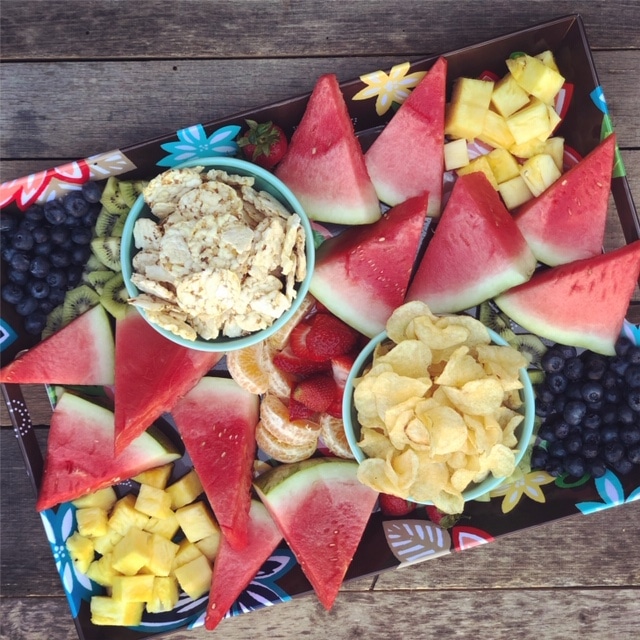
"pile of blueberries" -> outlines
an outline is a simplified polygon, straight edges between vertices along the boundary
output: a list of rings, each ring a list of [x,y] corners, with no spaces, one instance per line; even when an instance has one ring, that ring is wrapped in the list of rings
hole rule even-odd
[[[22,214],[5,211],[0,212],[0,253],[7,280],[3,285],[1,295],[3,301],[14,306],[17,313],[24,318],[24,330],[30,334],[39,335],[45,327],[48,314],[64,301],[66,292],[80,283],[84,267],[91,255],[91,243],[94,228],[100,209],[101,188],[96,182],[88,181],[80,189],[71,191],[60,199],[48,201],[43,205],[33,204]]]
[[[542,419],[538,435],[543,442],[533,447],[531,460],[531,469],[543,469],[555,477],[566,475],[575,479],[587,474],[597,478],[603,476],[608,468],[621,475],[629,473],[636,465],[640,465],[640,346],[636,346],[627,337],[620,337],[615,346],[616,356],[604,356],[587,350],[578,355],[575,348],[557,344],[548,349],[540,360],[545,374],[544,381],[536,386],[536,414]]]

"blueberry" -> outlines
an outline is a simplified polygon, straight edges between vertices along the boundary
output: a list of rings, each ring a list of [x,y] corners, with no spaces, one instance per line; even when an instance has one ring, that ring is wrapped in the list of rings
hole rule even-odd
[[[563,411],[563,417],[568,424],[574,426],[581,423],[587,412],[587,408],[584,402],[577,400],[572,400],[567,402]]]
[[[90,243],[93,237],[92,229],[85,227],[77,227],[71,231],[71,238],[74,243],[81,245],[86,245]]]
[[[585,459],[590,460],[596,458],[599,452],[599,448],[597,444],[584,442],[583,444],[582,451],[581,450],[582,455]]]
[[[60,202],[56,200],[45,202],[44,209],[44,214],[45,218],[50,224],[55,226],[63,224],[66,218],[66,211]]]
[[[96,182],[92,181],[88,181],[82,185],[81,190],[83,196],[87,202],[92,203],[98,203],[102,195],[102,190]]]
[[[47,319],[45,314],[41,312],[34,312],[25,318],[24,324],[24,328],[27,333],[34,335],[40,335],[45,327]]]
[[[12,245],[16,250],[21,251],[29,251],[33,247],[34,241],[33,234],[30,232],[23,229],[18,229],[14,234],[12,238]]]
[[[571,429],[570,425],[564,420],[561,419],[556,422],[554,426],[554,430],[555,436],[559,439],[563,439],[567,437]]]
[[[601,440],[601,434],[600,430],[593,429],[583,430],[583,446],[589,446],[593,445],[598,446]]]
[[[616,355],[625,356],[629,349],[633,345],[632,341],[628,338],[624,336],[620,336],[615,344],[615,349]]]
[[[633,389],[640,388],[640,364],[630,364],[627,368],[624,375],[624,379],[627,386]]]
[[[618,440],[620,436],[620,430],[618,424],[607,424],[601,429],[600,434],[601,438],[601,442],[605,444],[614,441]]]
[[[541,384],[536,387],[536,395],[538,400],[542,402],[550,403],[554,401],[555,395],[551,389],[547,384]]]
[[[18,271],[22,271],[29,272],[30,262],[31,262],[27,254],[23,252],[17,251],[12,255],[9,265],[10,264],[11,269]]]
[[[633,470],[633,463],[629,459],[625,457],[626,458],[622,458],[613,464],[615,471],[620,475],[625,475],[629,473]]]
[[[535,446],[532,450],[531,456],[530,463],[532,469],[544,469],[546,465],[549,458],[549,454],[544,448],[539,446]]]
[[[600,428],[602,424],[602,418],[601,414],[588,408],[588,410],[582,422],[583,427],[586,429],[590,429],[594,430]]]
[[[617,462],[622,459],[625,454],[625,449],[623,445],[618,441],[613,441],[606,444],[603,449],[603,455],[606,462],[611,465]]]
[[[545,402],[539,401],[535,403],[535,413],[538,417],[545,418],[553,413],[553,404],[550,402]]]
[[[565,392],[567,388],[568,382],[567,378],[563,374],[559,372],[552,372],[547,375],[545,380],[546,384],[551,391],[555,394],[561,394]]]
[[[601,412],[601,418],[603,424],[612,424],[617,422],[617,405],[613,404],[605,404]]]
[[[582,391],[581,393],[582,384],[578,381],[573,381],[568,383],[567,389],[565,394],[568,399],[578,400],[582,399]]]
[[[541,365],[544,371],[548,372],[548,373],[561,371],[565,365],[565,360],[560,351],[552,347],[544,353],[541,359]]]
[[[64,288],[67,283],[67,276],[65,270],[59,269],[51,269],[47,275],[46,280],[50,287],[59,288]]]
[[[636,419],[636,415],[635,413],[628,404],[621,404],[618,408],[618,422],[622,425],[630,425],[634,423]]]
[[[629,448],[627,453],[627,457],[632,463],[636,465],[640,465],[640,445],[636,445]]]
[[[611,388],[604,391],[603,399],[606,403],[613,404],[617,404],[621,402],[622,396],[622,391],[619,386]]]
[[[34,299],[39,300],[46,299],[49,295],[50,287],[44,279],[32,279],[27,285],[27,290]]]
[[[620,440],[623,444],[628,446],[640,443],[640,425],[636,424],[630,425],[625,425],[621,428],[620,433]]]
[[[617,386],[618,382],[618,376],[612,371],[609,368],[603,375],[600,382],[605,390],[613,389]]]
[[[548,448],[549,454],[553,457],[559,458],[561,459],[566,457],[567,451],[563,441],[558,439],[557,441],[550,443]]]
[[[560,343],[553,345],[553,349],[557,351],[561,355],[565,361],[570,358],[577,356],[577,350],[574,346],[559,344]]]
[[[10,282],[2,286],[1,291],[1,296],[4,301],[10,304],[17,304],[24,296],[24,292],[23,287],[15,283]]]
[[[21,271],[13,269],[9,270],[8,277],[9,281],[21,286],[25,285],[28,281],[30,277],[29,271]]]
[[[583,443],[582,439],[579,434],[570,434],[565,440],[565,447],[568,454],[576,454],[580,452],[582,448]]]
[[[51,240],[53,244],[57,245],[61,245],[65,243],[69,239],[71,234],[70,230],[67,227],[61,226],[53,229],[51,233]]]
[[[82,217],[81,221],[82,225],[88,228],[93,229],[96,223],[98,217],[101,210],[101,204],[90,206],[86,214]]]
[[[598,402],[602,400],[604,396],[604,390],[601,384],[598,382],[592,380],[585,382],[582,386],[581,390],[582,398],[588,403],[593,403]]]
[[[44,219],[44,210],[42,206],[37,204],[33,204],[28,207],[24,213],[24,217],[27,219],[36,221],[37,222],[42,222]]]
[[[25,317],[36,311],[38,306],[38,301],[30,295],[25,295],[16,305],[16,312],[20,315]]]
[[[48,300],[56,306],[57,306],[63,302],[65,298],[65,288],[50,287],[50,291],[49,295]]]
[[[627,361],[631,364],[640,364],[640,346],[635,345],[630,347],[625,357]]]
[[[545,470],[552,476],[557,477],[563,474],[563,462],[560,458],[550,457],[549,458],[545,466]]]
[[[584,368],[584,364],[582,360],[578,357],[571,357],[566,360],[563,372],[566,378],[571,381],[575,381],[580,380],[583,374]]]
[[[88,212],[89,204],[80,191],[72,191],[63,196],[62,204],[67,214],[69,214],[75,218],[80,218]]]
[[[71,259],[72,264],[76,265],[80,265],[84,266],[88,260],[92,253],[90,245],[77,245],[72,248],[70,253]]]
[[[38,221],[32,219],[28,219],[23,216],[19,223],[18,227],[16,231],[22,231],[30,233],[39,225]]]
[[[558,438],[555,434],[555,430],[552,424],[545,422],[541,426],[538,432],[538,436],[543,440],[547,442],[553,442]]]
[[[16,253],[16,249],[9,244],[5,243],[0,250],[0,256],[4,262],[10,263],[12,256]]]
[[[585,371],[586,377],[590,380],[600,380],[607,369],[608,364],[604,357],[597,354],[592,354],[587,360],[585,364]]]
[[[9,235],[18,228],[18,220],[16,216],[10,212],[2,211],[0,214],[0,233],[4,235]]]
[[[53,304],[49,298],[43,300],[39,300],[38,305],[38,311],[43,314],[47,315],[57,306]]]
[[[555,412],[562,413],[566,404],[567,400],[564,395],[559,395],[554,398],[552,405]]]
[[[597,457],[592,459],[587,462],[587,469],[590,474],[595,478],[599,478],[605,475],[606,471],[606,466],[604,462],[601,458]]]
[[[609,364],[609,369],[613,372],[618,376],[623,376],[625,371],[629,364],[629,362],[623,357],[619,356],[615,356],[610,359]]]
[[[68,267],[71,263],[71,256],[68,251],[66,251],[59,249],[51,253],[50,258],[51,265],[56,268],[64,268]]]
[[[67,286],[73,287],[79,283],[81,279],[82,275],[83,267],[79,265],[71,265],[67,271],[67,280],[68,278]]]
[[[30,263],[29,270],[32,275],[37,278],[45,278],[49,271],[51,266],[49,260],[45,257],[41,256],[37,256],[32,259]]]
[[[585,461],[582,457],[578,456],[568,456],[565,460],[564,464],[566,470],[568,474],[576,478],[580,478],[585,474],[587,467]]]
[[[39,256],[49,256],[53,249],[53,245],[50,240],[40,243],[36,243],[32,251],[34,255]]]
[[[640,389],[634,389],[627,392],[626,397],[627,404],[635,413],[640,413]]]
[[[46,242],[50,239],[50,232],[49,227],[45,226],[37,226],[32,232],[33,238],[35,243],[38,244]]]

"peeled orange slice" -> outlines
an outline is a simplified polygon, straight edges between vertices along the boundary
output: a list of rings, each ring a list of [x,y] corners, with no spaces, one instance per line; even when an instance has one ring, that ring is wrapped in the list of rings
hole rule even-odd
[[[257,425],[255,434],[257,446],[265,453],[272,458],[283,463],[290,463],[302,461],[312,456],[316,449],[316,443],[314,442],[304,445],[298,445],[296,446],[282,442],[275,437],[266,428],[261,420]]]
[[[287,407],[281,399],[273,394],[268,393],[263,399],[260,406],[260,419],[264,426],[277,440],[294,447],[304,447],[313,445],[315,451],[320,430],[320,425],[314,422],[303,420],[290,421]]]
[[[265,394],[269,387],[269,371],[265,368],[264,355],[264,351],[266,347],[264,341],[235,351],[228,352],[226,356],[227,367],[231,376],[242,388],[251,393],[258,394]]]
[[[324,412],[320,418],[320,437],[329,450],[338,457],[353,459],[354,457],[347,440],[344,428],[343,419],[334,417]]]
[[[294,381],[293,375],[284,372],[277,368],[273,362],[273,357],[277,351],[276,349],[267,343],[264,347],[262,355],[262,366],[267,373],[268,379],[268,391],[282,398],[288,398],[293,387]]]

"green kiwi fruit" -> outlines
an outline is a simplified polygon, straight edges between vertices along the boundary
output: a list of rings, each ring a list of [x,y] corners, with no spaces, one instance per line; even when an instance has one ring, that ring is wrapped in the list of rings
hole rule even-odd
[[[529,366],[539,366],[543,354],[547,351],[547,347],[535,334],[526,333],[524,334],[515,334],[513,341],[509,341],[511,345],[518,349],[529,361]]]
[[[103,207],[113,214],[120,214],[127,213],[131,207],[127,202],[123,196],[120,189],[120,182],[115,176],[110,176],[105,185],[100,201]]]
[[[527,372],[531,381],[532,385],[536,385],[542,383],[545,378],[545,372],[540,369],[529,369]]]
[[[120,181],[118,186],[120,195],[123,200],[127,203],[129,209],[133,206],[139,194],[137,192],[132,181]]]
[[[91,245],[93,253],[102,263],[106,267],[114,271],[121,271],[120,258],[121,237],[109,236],[107,237],[97,237],[92,240]]]
[[[142,195],[144,188],[148,185],[149,181],[147,180],[133,180],[132,183],[135,192],[137,196]]]
[[[97,237],[105,237],[117,235],[122,235],[122,232],[118,233],[114,233],[114,229],[125,215],[125,213],[113,213],[103,206],[99,214],[95,224],[95,232]]]
[[[64,326],[63,317],[63,304],[60,304],[51,311],[47,316],[46,323],[41,335],[41,339],[43,340],[56,332]]]
[[[87,274],[87,280],[89,284],[93,287],[96,292],[100,295],[102,294],[105,286],[113,277],[115,272],[111,270],[106,270],[105,269],[101,270],[93,271]]]
[[[499,334],[508,329],[510,330],[510,323],[508,317],[496,308],[490,303],[490,302],[486,301],[480,304],[478,318],[485,326]]]
[[[129,296],[124,284],[122,273],[116,273],[104,286],[102,293],[100,297],[100,302],[107,311],[116,319],[122,319],[126,314]]]
[[[104,264],[94,255],[92,253],[84,267],[84,274],[87,274],[93,271],[97,271],[104,270]]]
[[[80,315],[99,304],[99,296],[92,288],[87,285],[81,285],[68,291],[62,304],[63,308],[63,323],[66,325]]]

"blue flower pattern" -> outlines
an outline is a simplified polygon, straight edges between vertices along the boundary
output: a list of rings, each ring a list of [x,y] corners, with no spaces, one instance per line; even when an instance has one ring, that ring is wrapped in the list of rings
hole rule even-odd
[[[604,502],[585,502],[577,503],[576,507],[584,514],[592,513],[612,507],[637,500],[640,500],[640,486],[632,491],[626,499],[625,498],[623,486],[618,477],[609,470],[603,476],[595,480],[596,489]]]
[[[157,162],[157,166],[168,167],[174,167],[189,160],[215,156],[233,156],[238,152],[239,148],[235,139],[240,131],[240,127],[236,125],[229,125],[216,130],[209,137],[201,123],[176,132],[179,140],[160,145],[163,150],[168,151],[169,155]]]

